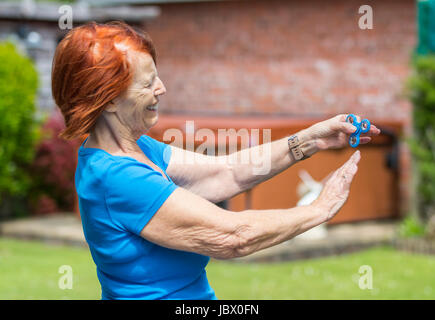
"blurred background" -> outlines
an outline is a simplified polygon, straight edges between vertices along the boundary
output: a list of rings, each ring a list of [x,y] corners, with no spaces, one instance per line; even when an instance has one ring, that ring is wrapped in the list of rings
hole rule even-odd
[[[234,261],[212,261],[207,269],[212,287],[220,299],[435,299],[435,276],[432,271],[435,264],[435,13],[435,1],[395,0],[364,1],[348,0],[229,1],[133,0],[23,1],[0,1],[0,299],[99,299],[100,291],[93,264],[82,233],[74,183],[77,149],[82,141],[65,141],[57,137],[65,124],[51,96],[51,64],[55,48],[68,31],[63,26],[65,14],[71,10],[73,27],[91,21],[122,20],[149,33],[157,49],[157,69],[168,91],[160,103],[159,122],[148,134],[162,142],[165,129],[178,128],[186,134],[186,120],[194,121],[195,129],[208,128],[217,133],[218,129],[271,129],[273,141],[340,113],[354,113],[368,119],[383,131],[368,145],[360,146],[362,160],[348,201],[339,214],[329,223],[283,244]],[[322,153],[300,163],[270,180],[219,205],[232,210],[289,208],[312,201],[320,191],[322,179],[346,160],[354,150],[347,148]],[[72,291],[58,288],[58,267],[65,264],[73,267],[75,278]],[[372,265],[374,276],[374,289],[364,290],[358,287],[360,265]],[[361,29],[359,7],[369,5],[373,12],[373,29]]]

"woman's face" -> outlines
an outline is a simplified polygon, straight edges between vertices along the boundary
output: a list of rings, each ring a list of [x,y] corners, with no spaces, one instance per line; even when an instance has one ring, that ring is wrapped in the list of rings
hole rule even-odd
[[[156,67],[152,58],[149,54],[129,51],[129,60],[133,74],[132,78],[132,82],[126,91],[117,98],[113,100],[117,116],[121,123],[135,133],[141,133],[145,132],[153,126],[158,121],[158,108],[159,96],[166,92],[166,88],[158,76]]]

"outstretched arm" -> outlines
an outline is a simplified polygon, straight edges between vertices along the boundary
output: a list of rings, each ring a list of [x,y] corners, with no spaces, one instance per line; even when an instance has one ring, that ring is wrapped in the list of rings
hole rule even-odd
[[[357,165],[361,157],[358,150],[344,165],[334,172],[325,184],[324,189],[317,199],[310,205],[286,209],[264,210],[249,210],[236,213],[220,208],[206,200],[182,188],[177,188],[165,202],[141,232],[141,236],[150,241],[165,247],[180,250],[193,252],[219,259],[224,259],[245,256],[268,247],[276,245],[292,238],[334,217],[347,199],[352,181],[357,171]]]
[[[298,162],[289,151],[288,142],[288,136],[275,141],[246,149],[224,156],[207,156],[171,146],[172,150],[172,156],[167,171],[176,184],[214,203],[230,198],[253,187],[258,184],[269,179]],[[335,148],[341,148],[347,145],[349,136],[355,130],[354,126],[345,121],[346,115],[342,114],[327,120],[317,123],[312,126],[297,133],[302,152],[307,156],[311,156],[320,150]],[[370,136],[379,134],[381,130],[372,125],[370,131],[361,137],[360,143],[365,144],[371,140]]]

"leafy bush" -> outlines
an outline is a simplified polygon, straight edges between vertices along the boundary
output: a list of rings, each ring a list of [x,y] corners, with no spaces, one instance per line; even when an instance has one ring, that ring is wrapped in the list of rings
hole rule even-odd
[[[38,81],[37,73],[30,59],[18,53],[13,44],[7,42],[0,44],[0,156],[0,218],[16,213],[17,207],[23,201],[17,201],[17,198],[25,196],[30,187],[31,181],[27,168],[34,155],[34,147],[38,137],[38,124],[34,117],[35,111],[35,99]]]
[[[424,235],[425,233],[425,229],[424,225],[419,222],[415,217],[409,216],[403,220],[399,226],[399,232],[400,236],[405,237],[420,237]]]
[[[65,127],[62,115],[56,109],[44,124],[42,130],[42,138],[37,147],[35,159],[32,165],[33,181],[33,188],[31,200],[32,204],[32,211],[37,214],[51,213],[62,211],[72,211],[74,207],[75,195],[74,179],[76,164],[77,150],[79,143],[78,141],[65,140],[58,137],[59,134]]]
[[[421,220],[426,221],[435,213],[435,55],[430,56],[419,57],[414,60],[414,74],[409,81],[410,97],[414,106],[413,115],[414,134],[410,142],[410,146],[416,169],[415,175],[417,188],[416,193],[416,206]]]

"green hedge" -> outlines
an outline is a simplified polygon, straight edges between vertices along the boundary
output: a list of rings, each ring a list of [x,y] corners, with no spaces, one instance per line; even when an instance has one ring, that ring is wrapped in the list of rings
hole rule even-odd
[[[410,141],[410,146],[416,170],[415,174],[416,182],[416,206],[420,220],[427,221],[435,212],[435,55],[416,57],[413,63],[414,69],[414,74],[409,80],[410,97],[414,106],[413,111],[413,122],[414,130],[412,139]]]
[[[30,186],[31,180],[28,167],[34,157],[34,149],[38,136],[38,125],[35,119],[35,100],[38,82],[37,72],[31,60],[18,52],[11,42],[0,43],[0,167],[0,217],[13,213],[14,207],[10,202],[19,197],[24,197]]]

